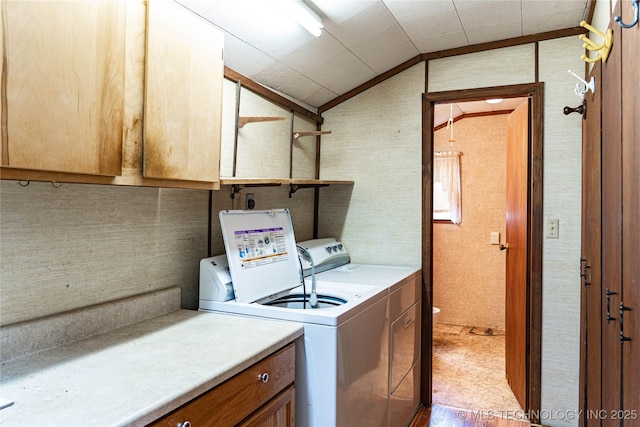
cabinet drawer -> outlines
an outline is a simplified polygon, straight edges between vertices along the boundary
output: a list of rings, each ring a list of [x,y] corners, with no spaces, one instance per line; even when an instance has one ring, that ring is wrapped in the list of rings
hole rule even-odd
[[[151,424],[153,426],[169,426],[173,427],[188,420],[193,427],[208,426],[233,426],[251,414],[295,381],[295,344],[291,344],[272,355],[255,364],[216,387],[191,401],[164,417]],[[258,375],[268,374],[268,381],[264,382]]]

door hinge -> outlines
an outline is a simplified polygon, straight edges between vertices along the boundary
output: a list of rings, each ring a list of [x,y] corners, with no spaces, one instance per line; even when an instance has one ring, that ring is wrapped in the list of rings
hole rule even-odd
[[[587,264],[586,263],[587,260],[583,258],[580,258],[580,276],[582,279],[582,284],[586,286],[591,284],[591,283],[587,281],[587,269],[591,269],[591,266]]]

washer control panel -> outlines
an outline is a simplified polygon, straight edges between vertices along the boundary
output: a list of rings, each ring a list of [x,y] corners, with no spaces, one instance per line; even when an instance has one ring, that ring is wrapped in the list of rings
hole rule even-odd
[[[314,239],[297,243],[298,246],[301,246],[308,251],[311,255],[314,265],[315,272],[317,273],[341,266],[350,262],[350,256],[347,250],[339,240],[334,238],[324,238],[320,239]],[[311,264],[304,257],[300,257],[302,262],[303,272],[305,276],[311,275]]]

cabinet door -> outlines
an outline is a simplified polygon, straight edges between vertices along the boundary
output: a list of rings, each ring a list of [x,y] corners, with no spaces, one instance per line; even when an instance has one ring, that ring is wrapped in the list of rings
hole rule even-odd
[[[262,407],[253,415],[248,419],[240,424],[240,427],[271,427],[275,426],[292,427],[295,425],[295,388],[291,386]]]
[[[155,0],[148,3],[146,69],[144,119],[144,177],[215,182],[219,181],[223,64],[223,35],[212,25],[172,0]]]
[[[123,1],[50,0],[46,1],[2,1],[3,45],[2,90],[2,166],[28,169],[113,176],[121,174],[122,152],[125,40],[125,5]]]

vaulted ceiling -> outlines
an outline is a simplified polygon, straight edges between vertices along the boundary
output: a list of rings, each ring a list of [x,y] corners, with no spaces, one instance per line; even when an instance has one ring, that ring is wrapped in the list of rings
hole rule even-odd
[[[315,37],[284,15],[274,3],[279,0],[176,0],[187,8],[200,15],[225,33],[225,65],[261,84],[312,107],[318,107],[418,55],[433,52],[575,27],[588,16],[591,0],[303,0],[322,19],[324,29],[320,37]]]

